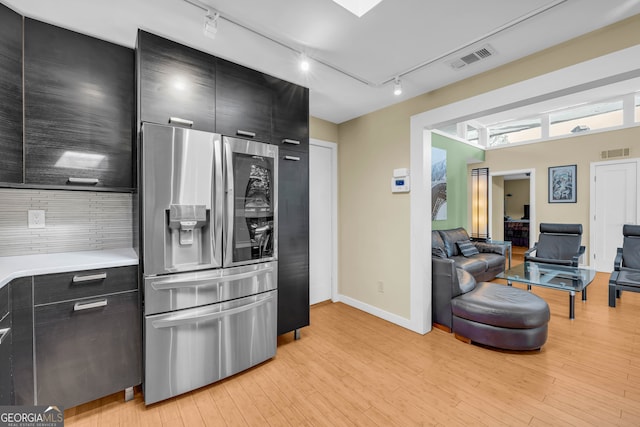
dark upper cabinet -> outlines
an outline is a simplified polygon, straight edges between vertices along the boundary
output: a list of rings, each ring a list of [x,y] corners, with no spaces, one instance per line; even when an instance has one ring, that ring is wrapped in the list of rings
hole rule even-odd
[[[278,241],[278,334],[280,335],[300,328],[309,325],[309,160],[308,153],[284,149],[280,149],[279,153],[278,224],[279,230]]]
[[[23,178],[23,159],[22,130],[23,126],[22,79],[22,16],[16,13],[0,3],[0,98],[2,105],[0,112],[0,158],[0,182],[22,183]]]
[[[136,48],[139,98],[139,116],[141,121],[182,126],[205,131],[215,132],[215,58],[207,54],[144,31],[138,30],[137,49]]]
[[[134,50],[58,27],[27,18],[24,25],[25,145],[25,184],[68,186],[88,185],[92,187],[132,188],[132,157],[135,93]]]
[[[273,111],[273,143],[292,150],[304,151],[308,151],[309,129],[309,89],[282,80],[278,80],[272,85],[273,89],[274,102]]]
[[[245,137],[265,142],[272,142],[272,125],[273,93],[270,83],[271,78],[259,72],[216,57],[216,131],[224,135]]]

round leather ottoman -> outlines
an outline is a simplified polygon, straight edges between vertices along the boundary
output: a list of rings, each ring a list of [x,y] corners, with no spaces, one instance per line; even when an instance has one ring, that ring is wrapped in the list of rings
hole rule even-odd
[[[451,300],[451,306],[453,317],[452,332],[469,339],[473,342],[507,350],[528,350],[539,349],[546,342],[550,315],[548,304],[541,298],[534,294],[518,288],[493,283],[481,282],[471,291]]]

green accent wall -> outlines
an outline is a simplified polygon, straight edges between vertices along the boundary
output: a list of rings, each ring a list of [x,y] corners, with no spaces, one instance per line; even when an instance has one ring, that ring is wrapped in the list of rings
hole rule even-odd
[[[447,151],[447,220],[442,220],[432,221],[432,229],[439,230],[461,227],[467,227],[468,223],[468,185],[467,168],[469,161],[477,162],[481,162],[485,160],[485,151],[481,149],[432,132],[432,147],[443,149]]]

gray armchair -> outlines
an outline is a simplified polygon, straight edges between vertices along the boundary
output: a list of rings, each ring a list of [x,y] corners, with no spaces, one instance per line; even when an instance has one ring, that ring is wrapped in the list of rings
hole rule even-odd
[[[585,253],[585,247],[581,245],[582,228],[582,224],[562,224],[540,223],[540,234],[538,240],[532,248],[525,252],[524,257],[525,261],[529,261],[578,267],[580,257]]]
[[[640,225],[633,225],[627,224],[623,226],[623,233],[624,239],[622,248],[618,248],[614,264],[614,270],[610,276],[609,285],[609,307],[616,307],[616,298],[620,298],[622,290],[636,292],[640,292]]]

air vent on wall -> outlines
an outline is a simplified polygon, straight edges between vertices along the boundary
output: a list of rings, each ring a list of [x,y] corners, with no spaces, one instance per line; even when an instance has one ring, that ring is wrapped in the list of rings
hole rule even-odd
[[[628,148],[618,148],[620,149],[615,149],[604,151],[601,152],[601,159],[607,159],[619,157],[629,157],[630,153],[630,149]]]
[[[483,46],[479,49],[463,56],[449,63],[453,69],[460,69],[466,66],[479,61],[487,58],[497,53],[494,48],[488,44]]]

